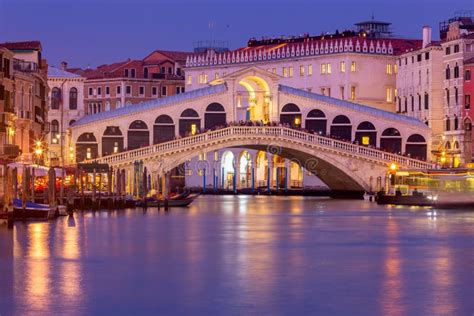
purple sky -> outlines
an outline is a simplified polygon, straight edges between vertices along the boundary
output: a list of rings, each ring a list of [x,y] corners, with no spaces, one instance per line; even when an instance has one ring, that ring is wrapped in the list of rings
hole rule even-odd
[[[373,12],[376,19],[392,22],[396,34],[405,37],[421,37],[421,26],[432,25],[434,36],[438,37],[438,23],[453,16],[455,11],[474,9],[472,0],[276,0],[72,0],[0,0],[0,41],[41,40],[44,54],[51,65],[58,65],[61,60],[67,60],[70,66],[93,66],[129,58],[142,58],[155,49],[192,51],[194,42],[207,39],[228,40],[231,48],[244,46],[249,37],[297,35],[307,32],[312,34],[349,28],[355,22],[370,19]],[[214,26],[211,33],[209,28],[210,21]]]

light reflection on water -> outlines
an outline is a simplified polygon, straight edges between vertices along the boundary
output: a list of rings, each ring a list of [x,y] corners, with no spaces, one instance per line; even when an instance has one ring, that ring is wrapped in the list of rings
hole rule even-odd
[[[470,315],[474,313],[474,253],[474,212],[431,210],[423,208],[382,207],[363,201],[341,201],[326,199],[289,197],[201,196],[189,209],[175,209],[167,213],[155,209],[94,212],[88,212],[46,223],[17,223],[13,231],[0,226],[0,315],[51,314],[224,314],[231,315],[254,314],[387,315]]]

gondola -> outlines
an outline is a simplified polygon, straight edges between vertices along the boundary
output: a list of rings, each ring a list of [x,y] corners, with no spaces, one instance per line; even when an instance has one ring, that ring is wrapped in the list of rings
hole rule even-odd
[[[169,207],[185,207],[192,203],[199,195],[200,194],[192,194],[188,193],[184,196],[178,197],[173,197],[167,200],[167,201],[163,199],[155,199],[151,198],[146,200],[146,206],[149,207],[165,207],[167,203],[168,208]],[[144,205],[143,201],[138,201],[136,206],[143,207]]]
[[[50,206],[46,204],[42,204],[26,201],[25,205],[25,209],[23,211],[22,200],[20,199],[13,199],[13,218],[16,220],[22,219],[29,220],[47,220],[50,216],[52,210]]]

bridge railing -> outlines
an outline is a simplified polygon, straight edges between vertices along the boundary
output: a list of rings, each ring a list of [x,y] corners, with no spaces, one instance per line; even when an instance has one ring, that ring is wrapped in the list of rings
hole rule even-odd
[[[427,162],[387,152],[377,149],[355,144],[289,128],[284,127],[250,126],[232,126],[221,129],[179,139],[107,156],[95,159],[99,162],[111,164],[120,163],[144,158],[155,154],[181,150],[193,145],[197,145],[214,140],[228,140],[235,136],[250,138],[271,136],[293,141],[295,140],[318,145],[326,148],[384,161],[388,163],[393,161],[404,167],[425,169],[431,168],[431,164]]]

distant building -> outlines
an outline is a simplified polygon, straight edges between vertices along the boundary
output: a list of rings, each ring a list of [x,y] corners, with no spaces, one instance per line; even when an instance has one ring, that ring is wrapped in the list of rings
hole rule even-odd
[[[189,55],[186,62],[186,90],[192,90],[204,87],[210,82],[243,68],[253,65],[283,77],[282,84],[340,99],[347,100],[395,112],[396,60],[398,55],[420,47],[423,41],[394,38],[390,37],[388,23],[376,21],[356,24],[358,31],[346,31],[316,36],[305,35],[300,37],[280,38],[267,38],[262,40],[250,39],[246,47],[222,53],[211,50],[201,54]],[[236,96],[242,107],[250,109],[253,97],[249,95],[244,84]],[[258,95],[260,91],[254,91]]]
[[[102,65],[94,69],[84,69],[70,68],[66,70],[86,78],[84,85],[84,92],[85,114],[93,114],[147,101],[176,94],[183,93],[185,89],[184,82],[184,73],[183,68],[188,52],[179,52],[156,50],[151,53],[142,60],[127,60],[111,64]]]
[[[15,142],[20,148],[21,154],[18,158],[19,161],[27,164],[35,162],[42,164],[46,163],[45,154],[47,148],[43,142],[44,139],[49,130],[49,126],[47,122],[48,108],[48,96],[47,73],[48,66],[46,62],[42,57],[42,49],[40,41],[30,41],[28,42],[10,42],[0,44],[0,46],[8,49],[13,52],[12,67],[12,73],[14,81],[13,100],[13,106],[16,114],[14,136]],[[42,154],[35,154],[37,147],[41,147]]]
[[[50,133],[48,138],[50,161],[50,165],[59,165],[61,162],[61,154],[64,158],[64,165],[75,164],[75,158],[72,150],[69,150],[69,144],[67,135],[67,130],[72,124],[85,115],[84,98],[84,84],[85,78],[73,73],[66,71],[66,64],[63,62],[60,68],[50,66],[48,70],[48,84],[50,89],[49,102],[50,106],[48,116],[50,127]]]

